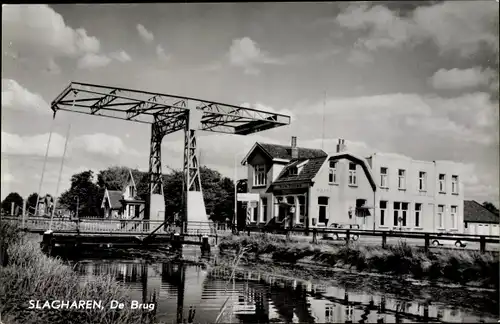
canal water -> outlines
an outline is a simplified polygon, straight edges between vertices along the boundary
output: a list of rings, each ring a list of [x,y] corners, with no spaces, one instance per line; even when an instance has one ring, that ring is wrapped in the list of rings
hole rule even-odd
[[[96,275],[109,274],[129,288],[130,292],[129,299],[145,303],[151,301],[153,294],[157,303],[156,320],[162,323],[255,323],[281,322],[320,323],[408,323],[423,322],[490,323],[498,321],[498,305],[495,301],[490,307],[480,305],[484,292],[470,292],[471,300],[458,303],[435,302],[431,297],[425,300],[408,298],[392,294],[367,292],[362,289],[320,285],[304,280],[285,278],[268,273],[261,273],[253,271],[239,271],[235,279],[229,280],[231,273],[226,270],[217,270],[207,266],[180,264],[171,262],[159,263],[129,260],[107,260],[80,260],[75,268],[79,272],[82,281],[91,280]],[[498,292],[491,295],[498,297]]]

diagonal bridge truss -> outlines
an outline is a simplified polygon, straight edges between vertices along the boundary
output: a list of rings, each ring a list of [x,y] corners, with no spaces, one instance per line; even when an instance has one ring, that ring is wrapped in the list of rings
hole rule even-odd
[[[151,209],[153,197],[161,195],[164,207],[161,156],[161,144],[164,137],[169,134],[183,130],[185,135],[184,148],[184,190],[187,197],[183,221],[199,220],[206,219],[205,207],[203,201],[197,154],[196,135],[198,130],[204,131],[240,135],[246,135],[290,124],[292,118],[281,114],[198,99],[129,89],[76,82],[72,82],[50,105],[55,117],[57,110],[118,119],[140,123],[151,124],[151,133],[149,163],[149,186],[150,206],[149,219],[158,219],[158,213]],[[199,197],[191,200],[190,195]],[[195,207],[196,203],[201,206]],[[195,215],[201,213],[205,215]],[[196,195],[191,193],[200,193]]]

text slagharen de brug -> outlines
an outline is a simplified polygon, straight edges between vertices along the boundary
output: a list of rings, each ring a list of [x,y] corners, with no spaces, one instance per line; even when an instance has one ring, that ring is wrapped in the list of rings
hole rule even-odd
[[[62,300],[29,300],[29,304],[28,309],[39,310],[49,309],[76,310],[95,310],[112,309],[119,310],[127,308],[130,309],[153,311],[155,307],[155,303],[141,303],[137,301],[133,300],[129,303],[122,302],[115,300],[111,300],[109,304],[105,305],[102,300],[80,300],[76,301]]]

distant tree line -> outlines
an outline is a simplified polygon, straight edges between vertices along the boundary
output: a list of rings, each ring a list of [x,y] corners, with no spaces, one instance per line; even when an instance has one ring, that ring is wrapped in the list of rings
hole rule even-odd
[[[74,174],[71,178],[70,188],[61,194],[57,203],[57,207],[66,208],[75,215],[78,207],[78,215],[82,217],[91,216],[103,216],[101,205],[105,190],[122,190],[127,183],[129,175],[129,168],[118,166],[113,166],[98,172],[96,177],[93,171],[89,170]],[[234,183],[232,179],[222,176],[218,171],[202,166],[200,172],[203,193],[207,214],[215,221],[224,221],[233,217],[234,211]],[[183,170],[172,170],[171,174],[163,174],[163,182],[166,207],[165,212],[167,219],[183,212]],[[135,169],[131,169],[137,188],[137,196],[146,201],[148,197],[148,174]],[[22,207],[23,199],[18,193],[12,192],[2,202],[2,208],[6,213],[10,213],[11,201]],[[34,193],[28,197],[27,205],[34,211],[38,195]],[[237,184],[237,192],[246,192],[246,180],[240,180]]]

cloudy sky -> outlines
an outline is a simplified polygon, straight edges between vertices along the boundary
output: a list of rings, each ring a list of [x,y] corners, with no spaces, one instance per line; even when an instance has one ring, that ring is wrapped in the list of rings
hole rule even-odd
[[[361,3],[292,3],[93,5],[4,5],[2,12],[2,153],[1,175],[2,199],[12,190],[24,195],[38,190],[48,136],[52,126],[53,132],[42,192],[56,193],[60,166],[67,135],[69,139],[59,192],[67,188],[71,174],[86,169],[99,170],[112,165],[124,165],[147,170],[150,129],[148,125],[84,115],[60,112],[53,123],[48,104],[72,81],[77,81],[181,95],[292,114],[292,126],[247,136],[200,134],[201,162],[234,178],[234,160],[240,161],[255,141],[289,144],[291,135],[297,136],[299,145],[333,151],[338,138],[344,138],[350,150],[365,155],[377,152],[395,153],[423,160],[451,160],[463,163],[467,198],[498,202],[498,148],[498,3],[494,1],[451,1],[447,2]],[[163,141],[164,169],[182,167],[182,134],[173,134]],[[244,168],[238,167],[238,177],[244,177]]]

